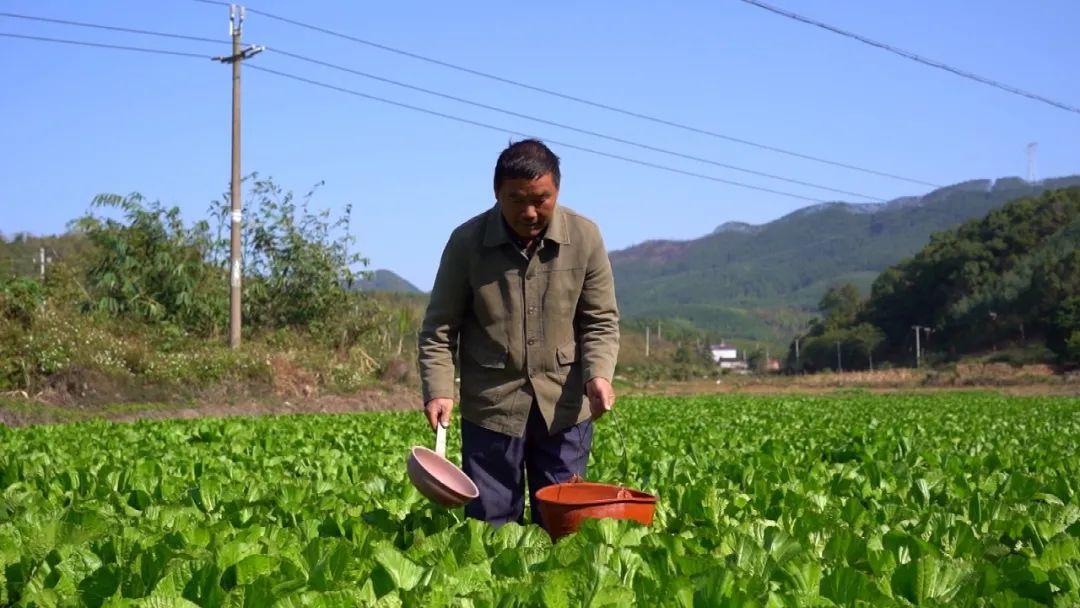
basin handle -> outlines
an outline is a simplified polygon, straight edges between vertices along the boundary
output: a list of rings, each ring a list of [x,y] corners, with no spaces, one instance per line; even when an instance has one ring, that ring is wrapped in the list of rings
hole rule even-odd
[[[446,444],[446,428],[441,421],[436,425],[436,443],[435,452],[445,458]]]

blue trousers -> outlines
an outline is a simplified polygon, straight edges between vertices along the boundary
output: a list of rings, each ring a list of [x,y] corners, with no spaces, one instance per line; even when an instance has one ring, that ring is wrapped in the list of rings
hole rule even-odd
[[[551,435],[538,408],[534,401],[523,437],[515,437],[489,430],[462,419],[462,469],[479,488],[479,497],[465,505],[465,516],[482,520],[497,526],[510,522],[524,523],[524,495],[526,478],[530,495],[531,518],[534,523],[543,526],[535,496],[537,491],[546,486],[567,481],[574,475],[584,476],[592,441],[593,427],[590,419]]]

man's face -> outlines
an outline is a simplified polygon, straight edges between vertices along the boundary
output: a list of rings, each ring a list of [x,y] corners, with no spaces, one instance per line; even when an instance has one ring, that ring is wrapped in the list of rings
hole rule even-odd
[[[523,178],[504,180],[495,192],[503,217],[519,238],[530,240],[538,236],[549,224],[557,203],[558,189],[553,182],[552,175],[548,173],[534,179]]]

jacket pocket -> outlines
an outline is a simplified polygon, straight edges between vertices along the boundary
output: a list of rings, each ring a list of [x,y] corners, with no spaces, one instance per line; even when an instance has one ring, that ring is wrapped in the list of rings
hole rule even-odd
[[[492,369],[505,369],[507,364],[508,354],[507,350],[497,350],[493,348],[474,348],[469,350],[469,356],[481,367]]]
[[[564,389],[558,403],[580,401],[580,391],[583,386],[581,379],[582,373],[578,352],[578,345],[576,340],[571,340],[556,349],[555,357],[558,365],[555,371],[560,385]]]
[[[563,366],[572,364],[577,361],[577,343],[575,339],[557,348],[556,355],[558,363]]]

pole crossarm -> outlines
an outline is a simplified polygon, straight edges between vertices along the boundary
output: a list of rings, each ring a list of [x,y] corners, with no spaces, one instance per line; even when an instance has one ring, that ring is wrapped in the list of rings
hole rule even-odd
[[[211,60],[229,64],[239,61],[245,60],[250,58],[257,54],[266,50],[265,45],[249,45],[248,47],[233,55],[212,57]]]

